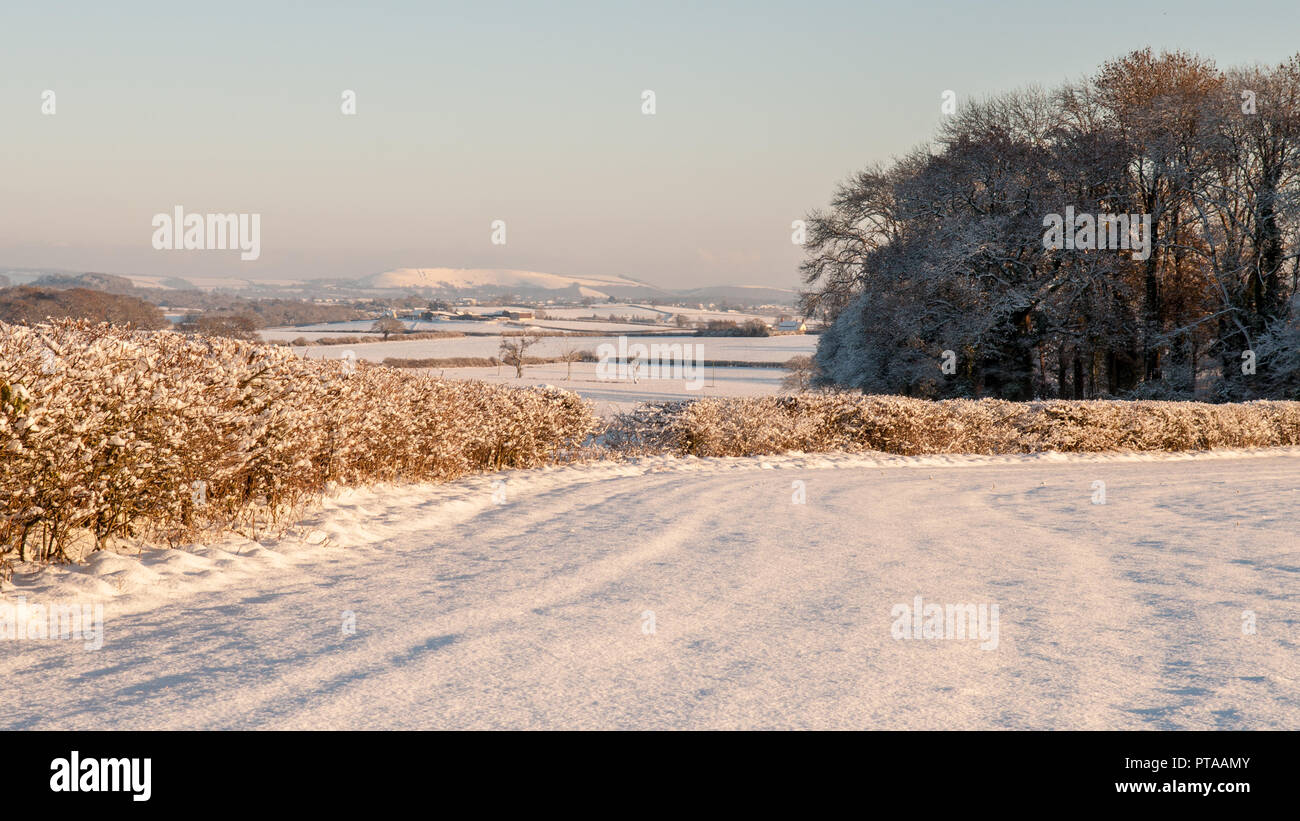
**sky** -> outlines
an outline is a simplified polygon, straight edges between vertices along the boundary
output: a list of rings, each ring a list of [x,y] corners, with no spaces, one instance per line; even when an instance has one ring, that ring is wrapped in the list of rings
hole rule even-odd
[[[474,2],[228,3],[7,3],[0,12],[0,267],[250,279],[352,278],[399,267],[519,268],[565,274],[630,276],[668,289],[737,283],[796,288],[801,250],[791,242],[791,223],[827,203],[837,183],[861,169],[906,152],[933,136],[945,89],[960,101],[1033,85],[1049,87],[1090,75],[1105,61],[1142,47],[1192,50],[1225,66],[1282,61],[1300,50],[1300,2],[1048,3],[1037,2],[555,3]],[[186,213],[260,214],[260,257],[242,261],[237,250],[155,250],[153,218],[178,206]],[[341,111],[344,90],[355,92],[356,114]],[[492,243],[495,220],[505,222],[505,244]],[[654,91],[655,113],[643,114],[643,91]]]

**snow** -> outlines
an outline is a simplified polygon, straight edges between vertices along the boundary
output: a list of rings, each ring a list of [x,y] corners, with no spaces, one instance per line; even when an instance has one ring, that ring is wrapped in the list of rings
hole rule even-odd
[[[378,333],[372,330],[377,320],[365,319],[297,326],[270,328],[259,332],[263,339],[291,341],[301,337],[312,340],[324,337],[344,336],[352,334],[368,335]],[[452,320],[446,319],[420,320],[400,319],[407,330],[420,332],[437,331],[452,331],[462,333],[486,333],[499,332],[503,324],[488,320]]]
[[[781,381],[787,371],[773,367],[704,367],[701,386],[693,390],[685,379],[658,379],[640,378],[637,382],[599,378],[596,364],[579,362],[572,365],[572,371],[566,363],[525,366],[523,378],[516,378],[514,369],[508,366],[429,369],[423,371],[447,379],[475,380],[527,388],[542,383],[575,392],[592,403],[595,413],[604,417],[632,411],[637,405],[648,402],[699,399],[707,397],[733,397],[771,395],[781,392]]]
[[[340,358],[344,350],[351,350],[358,359],[379,362],[388,357],[409,358],[492,357],[498,355],[501,337],[484,335],[453,338],[380,342],[312,347],[294,347],[294,351],[312,358]],[[642,339],[635,340],[629,335],[629,342],[669,344],[697,344],[703,346],[704,359],[711,360],[782,363],[796,355],[809,355],[816,349],[817,337],[810,335],[790,335],[767,337],[705,337],[656,335],[648,340]],[[595,352],[601,344],[618,345],[618,336],[546,336],[526,353],[530,356],[544,357],[557,356],[568,347]],[[484,323],[460,322],[455,324],[481,329]]]
[[[177,277],[125,274],[118,275],[130,280],[137,287],[175,290],[177,282],[188,282],[192,287],[200,290],[266,288],[283,288],[300,287],[308,283],[302,280],[272,278],[253,280],[240,278],[196,276]]]
[[[360,281],[364,286],[375,288],[440,288],[522,287],[560,290],[579,285],[587,290],[581,295],[597,297],[605,295],[600,289],[611,286],[634,287],[648,287],[643,283],[617,276],[598,277],[561,275],[550,273],[510,269],[407,268],[401,268],[365,277]]]
[[[580,336],[590,333],[622,333],[630,335],[650,335],[669,334],[680,335],[682,331],[672,326],[648,326],[643,324],[599,321],[555,320],[507,320],[496,318],[486,318],[479,320],[438,319],[399,319],[408,331],[449,331],[473,335],[499,333],[504,329],[517,333],[533,329],[558,332],[580,332],[572,336]],[[351,333],[371,334],[375,321],[367,319],[265,329],[259,332],[263,339],[291,341],[301,337],[311,340],[323,337],[344,336]]]
[[[67,640],[0,641],[0,676],[22,689],[0,705],[0,726],[7,729],[416,728],[816,728],[1293,729],[1300,717],[1296,534],[1300,529],[1300,449],[1180,454],[903,457],[826,455],[717,459],[658,458],[483,475],[443,485],[385,486],[334,493],[284,537],[124,556],[98,555],[85,566],[20,569],[3,600],[104,602],[104,645],[97,651]],[[895,640],[890,610],[919,596],[930,602],[998,604],[1000,617],[997,649],[966,640]],[[1106,484],[1106,505],[1091,503],[1097,479]],[[795,480],[806,486],[806,504],[791,503]],[[1256,614],[1257,633],[1243,633],[1244,610]],[[343,632],[345,613],[355,615],[355,635]]]
[[[481,315],[506,310],[540,310],[547,318],[503,322],[489,318],[480,321],[447,319],[415,320],[404,317],[399,318],[409,331],[449,330],[472,334],[489,332],[504,325],[514,330],[533,328],[564,331],[619,333],[631,335],[683,334],[672,319],[675,314],[684,314],[692,323],[719,320],[741,323],[755,319],[771,324],[777,321],[777,316],[680,308],[660,310],[651,307],[627,303],[596,306],[592,308],[573,307],[536,309],[527,307],[490,305],[457,307],[455,311]],[[376,320],[365,319],[271,328],[259,332],[264,339],[291,341],[299,337],[311,338],[370,332]],[[609,316],[660,320],[660,324],[608,320]]]
[[[672,306],[655,306],[636,303],[599,303],[589,306],[556,307],[549,306],[542,309],[549,319],[578,319],[594,317],[604,319],[612,315],[619,318],[625,317],[654,320],[670,324],[674,323],[676,315],[683,315],[691,322],[706,322],[711,320],[730,321],[740,323],[757,318],[770,324],[777,320],[777,315],[734,311],[706,310],[695,308]]]
[[[523,323],[530,327],[568,331],[618,333],[629,335],[639,335],[682,334],[681,330],[671,325],[653,325],[603,320],[567,320],[535,319]]]
[[[639,403],[720,396],[727,397],[772,395],[780,392],[785,370],[774,366],[800,354],[809,355],[816,349],[816,335],[787,335],[771,337],[629,337],[629,342],[702,345],[704,360],[751,362],[763,367],[704,367],[702,387],[691,389],[686,379],[641,379],[637,382],[603,379],[597,375],[597,362],[562,363],[525,366],[523,378],[516,378],[511,367],[428,368],[424,372],[450,380],[477,380],[527,387],[543,382],[573,391],[593,402],[596,412],[605,417],[632,410]],[[293,349],[308,358],[342,358],[344,351],[351,351],[357,358],[380,363],[387,357],[416,359],[466,357],[498,357],[501,336],[471,336],[462,338],[365,343]],[[595,353],[602,344],[618,345],[618,337],[545,337],[527,352],[530,357],[554,357],[568,348]]]
[[[596,317],[605,318],[612,315],[619,317],[628,317],[661,321],[670,320],[673,314],[685,310],[667,307],[659,308],[651,306],[629,303],[600,303],[589,306],[548,306],[542,309],[548,317],[555,319],[579,319]]]

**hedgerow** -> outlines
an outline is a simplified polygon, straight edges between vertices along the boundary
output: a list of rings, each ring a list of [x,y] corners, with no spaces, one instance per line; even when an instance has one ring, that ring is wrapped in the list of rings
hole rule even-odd
[[[0,560],[64,560],[70,536],[93,538],[97,549],[115,537],[147,537],[175,543],[207,528],[276,522],[332,484],[361,484],[388,481],[443,481],[475,471],[538,466],[557,460],[582,444],[597,422],[578,395],[554,389],[516,389],[475,382],[451,382],[347,359],[304,359],[281,347],[162,331],[151,333],[69,319],[32,327],[0,324]]]
[[[843,392],[807,395],[746,398],[711,398],[685,402],[656,403],[616,417],[604,436],[610,449],[626,453],[660,452],[702,456],[750,456],[785,452],[876,451],[907,455],[944,454],[1002,454],[1047,452],[1172,451],[1300,445],[1300,402],[1262,401],[1233,404],[1145,401],[1071,401],[1015,402],[991,399],[938,401]]]
[[[786,452],[877,451],[907,455],[1189,450],[1300,445],[1300,402],[1266,401],[1232,404],[1150,401],[1080,401],[926,400],[845,392],[654,403],[616,417],[604,430],[600,450],[584,444],[600,427],[587,405],[574,393],[551,388],[517,389],[478,382],[452,381],[348,359],[306,359],[283,347],[164,331],[146,332],[72,319],[31,327],[0,324],[0,575],[13,560],[64,561],[73,541],[101,549],[120,536],[176,544],[213,529],[249,530],[283,523],[331,485],[446,480],[477,471],[540,466],[573,457],[654,453],[705,456],[751,456]]]

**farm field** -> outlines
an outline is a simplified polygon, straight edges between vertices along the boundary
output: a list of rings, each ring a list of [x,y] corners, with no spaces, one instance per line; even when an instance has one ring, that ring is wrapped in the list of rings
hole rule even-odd
[[[507,329],[513,332],[531,329],[543,331],[565,331],[638,335],[665,334],[682,334],[673,321],[676,315],[682,315],[692,323],[701,323],[715,320],[739,323],[757,319],[772,325],[777,319],[777,315],[689,308],[648,306],[633,304],[602,304],[590,307],[569,307],[540,309],[545,317],[518,321],[500,320],[470,321],[444,318],[426,319],[399,318],[409,331],[447,330],[470,334],[491,334]],[[354,333],[370,333],[375,320],[367,319],[264,329],[260,334],[264,340],[291,341],[300,337],[310,339]],[[522,310],[516,306],[480,305],[456,307],[456,311],[479,315],[484,315],[507,309]],[[626,319],[655,320],[656,324],[622,321]]]
[[[408,341],[393,339],[387,342],[376,342],[342,345],[299,347],[293,349],[310,358],[341,358],[345,350],[351,350],[358,359],[380,363],[386,358],[410,358],[492,357],[498,354],[501,336],[467,336],[467,337]],[[766,337],[726,337],[656,336],[649,342],[691,344],[701,345],[706,360],[782,363],[796,355],[810,355],[816,348],[817,335],[786,335]],[[545,337],[527,352],[529,356],[547,357],[559,355],[568,347],[595,352],[601,344],[618,345],[618,336],[594,336],[590,337]]]
[[[520,387],[529,387],[546,384],[575,392],[592,403],[593,410],[603,418],[631,411],[638,405],[648,402],[698,399],[706,397],[734,397],[779,394],[785,370],[775,367],[706,367],[698,388],[692,388],[685,379],[671,379],[607,380],[599,377],[596,363],[573,363],[570,379],[568,365],[562,364],[527,365],[523,378],[517,378],[513,368],[505,366],[498,368],[461,368],[429,369],[424,372],[447,379],[477,380]]]

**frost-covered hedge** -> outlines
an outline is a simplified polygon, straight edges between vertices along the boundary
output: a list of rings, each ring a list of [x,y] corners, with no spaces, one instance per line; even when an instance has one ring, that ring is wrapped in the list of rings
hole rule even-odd
[[[879,451],[908,455],[953,453],[992,454],[1044,452],[1163,451],[1300,445],[1300,402],[1261,401],[1236,404],[1141,401],[1056,401],[1021,403],[990,399],[937,401],[847,393],[657,403],[616,418],[605,437],[612,448],[626,452],[665,452],[703,456],[744,456],[796,451]]]
[[[470,382],[451,382],[347,360],[302,359],[285,349],[216,338],[196,338],[170,332],[145,333],[72,320],[28,328],[0,324],[0,559],[62,560],[70,535],[102,544],[113,535],[147,535],[175,541],[208,526],[271,520],[320,492],[330,482],[349,484],[402,480],[446,480],[472,471],[543,465],[581,444],[597,423],[578,395],[558,390],[515,389]]]

